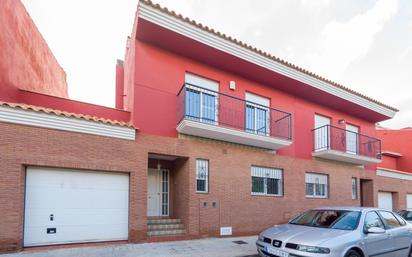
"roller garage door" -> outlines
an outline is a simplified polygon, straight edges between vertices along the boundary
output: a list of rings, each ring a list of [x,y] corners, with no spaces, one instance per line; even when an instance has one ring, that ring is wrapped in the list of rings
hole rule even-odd
[[[391,192],[378,192],[378,207],[384,209],[393,211],[393,197]]]
[[[407,209],[412,209],[412,194],[407,194]]]
[[[90,242],[124,240],[128,240],[128,217],[129,195],[129,178],[128,174],[47,168],[27,167],[26,179],[24,234],[24,246],[30,246]]]

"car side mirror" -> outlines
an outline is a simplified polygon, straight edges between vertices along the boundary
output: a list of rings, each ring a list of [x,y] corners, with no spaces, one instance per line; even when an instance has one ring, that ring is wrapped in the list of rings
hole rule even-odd
[[[367,232],[369,234],[381,234],[385,233],[385,229],[378,227],[372,227],[368,229]]]

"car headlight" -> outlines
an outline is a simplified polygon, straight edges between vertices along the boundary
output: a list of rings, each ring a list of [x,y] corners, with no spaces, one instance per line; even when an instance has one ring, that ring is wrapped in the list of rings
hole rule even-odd
[[[310,246],[302,245],[298,245],[296,249],[300,251],[302,251],[312,253],[328,254],[330,253],[330,249],[328,248],[320,247]]]
[[[261,235],[258,236],[258,241],[262,241],[263,242],[264,241],[264,237]]]

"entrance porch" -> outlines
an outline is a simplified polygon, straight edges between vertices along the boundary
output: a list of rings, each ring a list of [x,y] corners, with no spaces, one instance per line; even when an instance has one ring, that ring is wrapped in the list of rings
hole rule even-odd
[[[183,157],[150,153],[148,162],[147,197],[147,215],[148,219],[147,230],[147,236],[151,237],[166,236],[180,236],[186,234],[186,228],[185,224],[188,210],[182,202],[186,201],[182,192],[185,188],[188,190],[187,180],[185,179],[188,175],[187,158]]]

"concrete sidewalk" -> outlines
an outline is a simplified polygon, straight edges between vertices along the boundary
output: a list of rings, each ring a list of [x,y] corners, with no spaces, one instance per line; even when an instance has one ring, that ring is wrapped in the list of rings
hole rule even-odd
[[[56,250],[33,251],[29,250],[14,254],[10,254],[0,255],[2,257],[170,257],[189,257],[193,256],[200,257],[232,257],[257,256],[255,242],[257,238],[255,235],[251,237],[213,238],[207,239],[180,241],[155,243],[133,244],[129,244],[106,246],[98,246],[60,249]],[[237,244],[232,241],[242,241],[247,244]]]

